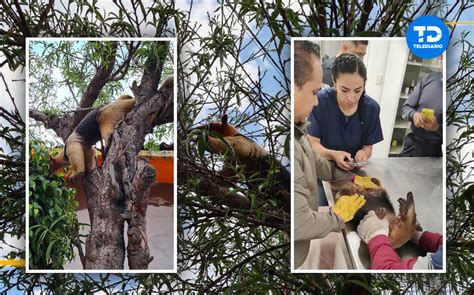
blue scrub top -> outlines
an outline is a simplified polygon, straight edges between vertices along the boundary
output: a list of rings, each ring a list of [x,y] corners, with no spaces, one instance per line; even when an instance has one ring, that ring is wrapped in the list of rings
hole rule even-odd
[[[350,153],[352,157],[365,145],[372,145],[383,140],[383,136],[379,117],[380,113],[380,108],[377,102],[366,94],[363,95],[363,102],[364,112],[363,126],[360,122],[359,109],[352,115],[346,118],[337,104],[336,91],[333,87],[321,90],[317,95],[319,102],[318,106],[313,108],[308,119],[311,123],[308,129],[308,134],[312,136],[320,138],[322,145],[328,149],[345,151]]]

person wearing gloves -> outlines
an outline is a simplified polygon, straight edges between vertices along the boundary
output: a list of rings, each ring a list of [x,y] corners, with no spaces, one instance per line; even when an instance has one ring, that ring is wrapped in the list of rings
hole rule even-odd
[[[368,246],[371,259],[371,269],[443,269],[442,245],[443,237],[437,233],[426,231],[423,232],[417,231],[412,236],[411,241],[416,244],[422,249],[428,253],[427,256],[401,260],[393,248],[390,240],[388,236],[389,232],[389,223],[386,218],[380,219],[374,211],[369,211],[357,227],[357,231],[360,237]]]
[[[294,209],[293,213],[294,219],[294,267],[298,268],[305,262],[312,239],[320,239],[332,232],[339,231],[345,227],[345,222],[350,221],[354,215],[365,203],[365,197],[358,195],[344,196],[340,197],[333,208],[328,212],[318,212],[318,195],[315,179],[319,176],[323,180],[352,180],[362,186],[371,186],[375,185],[368,176],[364,177],[356,176],[352,173],[337,169],[335,164],[319,156],[312,148],[307,136],[306,129],[310,123],[306,120],[314,105],[318,103],[316,95],[321,87],[322,75],[318,45],[308,41],[295,41],[294,46],[294,147]]]

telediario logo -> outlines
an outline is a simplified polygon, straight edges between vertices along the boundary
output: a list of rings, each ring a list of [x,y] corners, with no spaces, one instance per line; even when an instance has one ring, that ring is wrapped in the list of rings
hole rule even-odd
[[[428,59],[434,58],[442,54],[446,49],[449,43],[449,30],[442,20],[433,16],[423,16],[414,20],[409,27],[406,36],[407,45],[413,54],[421,58]]]

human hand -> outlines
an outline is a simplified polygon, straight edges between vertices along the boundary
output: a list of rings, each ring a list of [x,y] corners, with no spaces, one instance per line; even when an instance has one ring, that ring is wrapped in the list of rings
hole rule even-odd
[[[344,151],[333,151],[332,156],[332,158],[337,165],[337,166],[346,171],[352,170],[353,168],[354,167],[350,164],[353,160],[350,154]],[[346,160],[347,158],[350,162],[347,162]]]
[[[373,211],[369,211],[367,215],[363,218],[357,228],[357,231],[361,239],[367,244],[368,244],[371,239],[379,235],[384,235],[388,236],[389,232],[389,222],[385,216],[385,212],[377,210],[377,214]]]
[[[412,120],[414,125],[418,128],[424,128],[424,124],[423,115],[422,116],[421,112],[415,112],[413,115]]]
[[[380,181],[379,181],[375,178],[373,178],[369,176],[364,176],[354,175],[353,179],[353,183],[365,189],[377,189],[381,188]]]
[[[344,195],[339,198],[336,203],[331,210],[346,222],[352,220],[354,216],[357,212],[366,202],[364,195],[353,194],[355,195]]]
[[[358,151],[355,156],[355,160],[356,162],[360,162],[367,161],[368,159],[367,155],[364,150],[362,150],[362,149]]]
[[[434,132],[438,130],[439,129],[439,125],[437,121],[436,117],[433,116],[431,119],[423,119],[423,126],[422,128],[428,131],[430,131]]]

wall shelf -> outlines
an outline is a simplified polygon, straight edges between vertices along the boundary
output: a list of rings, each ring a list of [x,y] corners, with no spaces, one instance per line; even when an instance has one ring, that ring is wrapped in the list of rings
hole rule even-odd
[[[398,157],[403,147],[403,142],[406,134],[410,133],[410,128],[411,122],[404,120],[401,116],[401,109],[419,81],[427,74],[440,68],[441,61],[440,58],[433,60],[423,60],[409,53],[406,60],[404,76],[403,76],[401,88],[399,91],[398,106],[397,104],[396,112],[393,116],[395,117],[390,143],[390,147],[388,153],[388,157]]]

